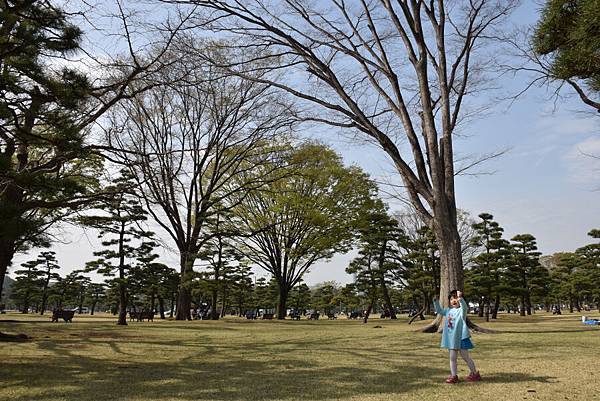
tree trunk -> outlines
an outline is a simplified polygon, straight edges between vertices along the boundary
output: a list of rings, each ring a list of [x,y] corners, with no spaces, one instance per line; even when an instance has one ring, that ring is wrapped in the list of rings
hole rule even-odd
[[[10,239],[0,239],[0,300],[2,295],[4,279],[7,272],[8,267],[13,259],[15,251],[15,241]]]
[[[387,241],[384,240],[381,247],[379,257],[378,263],[379,275],[379,279],[382,290],[383,299],[386,305],[386,309],[389,311],[391,319],[397,319],[397,318],[385,280],[385,273],[384,269],[385,263],[385,253],[387,246]]]
[[[127,325],[127,311],[128,299],[126,287],[124,283],[119,283],[119,301],[118,316],[118,320],[117,325]]]
[[[279,283],[279,292],[277,308],[277,320],[285,320],[287,313],[287,300],[289,293],[287,284],[283,283]]]
[[[492,319],[497,319],[498,312],[500,304],[500,295],[498,294],[497,293],[495,299],[494,303],[494,307],[492,315]]]
[[[154,291],[153,291],[151,295],[151,302],[150,309],[150,313],[154,314],[155,308],[155,301],[156,295]]]
[[[170,317],[172,318],[174,314],[175,302],[176,297],[176,293],[174,290],[171,294],[170,305]]]
[[[485,318],[486,322],[489,322],[490,316],[490,301],[489,297],[486,297],[485,308]]]
[[[95,309],[97,302],[98,301],[94,301],[91,306],[90,315],[94,315]]]
[[[456,216],[452,217],[448,211],[440,211],[436,210],[436,216],[433,220],[434,227],[434,231],[440,252],[441,273],[440,274],[440,291],[439,298],[443,308],[448,306],[448,295],[453,290],[463,290],[463,279],[462,250],[460,237],[457,229]],[[424,332],[435,332],[443,330],[441,323],[441,316],[437,315],[433,322],[421,329]]]
[[[188,255],[186,251],[181,251],[180,266],[180,271],[181,275],[177,303],[176,316],[176,320],[191,320],[191,295],[189,287],[189,283],[192,279],[194,258]]]
[[[213,288],[212,292],[211,293],[211,312],[210,319],[213,320],[218,320],[219,318],[219,313],[217,312],[218,296],[218,292],[217,288]]]
[[[520,316],[525,316],[526,312],[525,311],[525,295],[523,294],[521,295],[520,312]]]
[[[531,315],[531,303],[530,294],[528,291],[525,298],[526,308],[527,315]]]
[[[424,312],[427,316],[432,314],[432,303],[431,296],[427,293],[424,292],[423,297],[424,306],[420,313],[422,315]]]
[[[478,317],[482,317],[484,316],[485,298],[480,296],[479,301]]]
[[[367,324],[368,319],[373,308],[374,300],[371,300],[371,301],[368,305],[367,309],[364,316],[363,323]]]
[[[226,302],[227,298],[227,292],[225,287],[223,290],[222,298],[222,302],[220,316],[222,319],[225,315],[225,314],[227,306]]]
[[[164,301],[163,297],[159,294],[158,296],[159,310],[160,315],[160,319],[163,320],[165,319],[165,314]]]
[[[25,296],[23,299],[23,303],[22,314],[27,314],[29,310],[29,292],[27,292],[26,291]]]

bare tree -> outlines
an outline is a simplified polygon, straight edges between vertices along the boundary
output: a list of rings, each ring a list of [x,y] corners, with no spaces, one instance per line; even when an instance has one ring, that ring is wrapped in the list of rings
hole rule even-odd
[[[218,233],[209,234],[203,230],[208,218],[225,213],[237,204],[225,201],[234,193],[241,203],[244,199],[243,193],[264,185],[265,180],[273,178],[272,171],[265,171],[264,175],[249,174],[255,167],[262,164],[272,156],[271,137],[285,134],[291,127],[288,106],[284,103],[282,97],[266,84],[260,83],[260,74],[254,74],[255,80],[246,80],[227,74],[221,69],[202,62],[187,51],[188,47],[198,45],[193,38],[183,39],[170,56],[175,61],[155,78],[165,83],[142,93],[122,105],[111,117],[111,123],[107,131],[109,144],[122,150],[117,155],[120,162],[126,164],[135,175],[140,189],[139,194],[156,222],[162,227],[175,244],[179,253],[181,278],[176,316],[178,320],[190,319],[190,284],[194,264],[204,243]],[[223,53],[218,46],[208,46],[203,49],[215,58],[222,59]]]
[[[240,49],[254,59],[255,49],[262,52],[260,59],[271,63],[276,71],[287,70],[286,79],[261,78],[259,82],[267,82],[304,100],[325,112],[307,119],[355,130],[375,140],[389,156],[402,179],[413,205],[422,218],[432,229],[440,246],[443,278],[439,298],[445,301],[450,290],[463,288],[463,270],[455,204],[453,136],[462,117],[466,115],[464,106],[468,96],[476,92],[478,80],[487,61],[476,57],[489,35],[517,5],[517,1],[503,0],[477,0],[445,2],[441,0],[381,0],[348,2],[341,0],[314,2],[287,0],[273,2],[261,0],[248,1],[188,0],[166,2],[192,4],[206,11],[201,22],[215,31],[245,38],[245,45]],[[247,69],[246,64],[229,66],[244,76]],[[427,330],[436,329],[439,323],[437,319]]]

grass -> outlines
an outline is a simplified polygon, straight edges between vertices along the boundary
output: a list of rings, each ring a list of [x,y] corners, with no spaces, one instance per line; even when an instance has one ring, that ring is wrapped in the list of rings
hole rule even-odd
[[[218,321],[132,323],[126,327],[116,326],[111,316],[76,316],[73,323],[50,323],[48,317],[12,315],[0,315],[0,331],[25,333],[35,338],[26,342],[0,343],[0,400],[22,401],[95,400],[161,400],[353,400],[377,401],[390,400],[600,400],[599,379],[600,328],[582,326],[579,315],[556,316],[541,314],[525,318],[504,315],[486,326],[504,331],[498,334],[475,334],[473,338],[476,348],[471,353],[485,380],[479,383],[460,383],[451,387],[443,383],[448,374],[447,351],[439,350],[439,335],[414,333],[416,325],[408,326],[405,319],[394,321],[373,320],[365,325],[356,321],[248,321],[234,318]],[[459,362],[460,375],[466,376],[466,367]]]

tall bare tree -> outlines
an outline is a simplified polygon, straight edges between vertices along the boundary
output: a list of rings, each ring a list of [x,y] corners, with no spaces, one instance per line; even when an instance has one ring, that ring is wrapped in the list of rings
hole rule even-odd
[[[208,233],[204,228],[209,217],[225,213],[236,204],[223,201],[235,193],[240,202],[245,198],[239,194],[263,185],[265,179],[272,179],[272,171],[266,171],[264,175],[250,174],[251,169],[271,158],[270,138],[288,132],[291,126],[288,107],[269,85],[260,83],[260,73],[254,74],[256,80],[244,80],[202,61],[186,50],[199,44],[190,36],[178,42],[179,49],[172,52],[173,63],[155,78],[166,83],[144,92],[129,101],[112,114],[110,127],[107,131],[109,142],[122,150],[118,155],[120,162],[126,164],[134,174],[141,190],[139,192],[155,221],[168,233],[179,253],[181,279],[177,304],[177,320],[190,319],[190,284],[195,262],[204,243],[220,233]],[[216,45],[203,47],[215,57],[222,60],[224,52]]]
[[[279,1],[255,0],[248,1],[224,0],[164,0],[170,3],[183,3],[199,6],[205,13],[199,22],[222,34],[240,37],[246,42],[239,50],[248,56],[248,61],[258,59],[272,64],[275,72],[286,69],[286,76],[265,76],[255,81],[269,83],[302,99],[324,113],[312,113],[307,119],[354,130],[375,141],[390,157],[402,180],[411,202],[422,218],[433,230],[439,243],[442,263],[442,282],[439,299],[446,300],[450,290],[463,288],[463,267],[457,221],[454,179],[455,175],[453,137],[461,119],[468,115],[464,106],[468,96],[480,89],[477,84],[488,55],[478,59],[485,41],[517,4],[517,0],[464,0],[448,2],[441,0],[361,0],[350,2],[342,0],[314,1],[283,0]],[[229,66],[241,75],[248,75],[247,63]],[[430,330],[439,326],[439,319],[426,329]]]

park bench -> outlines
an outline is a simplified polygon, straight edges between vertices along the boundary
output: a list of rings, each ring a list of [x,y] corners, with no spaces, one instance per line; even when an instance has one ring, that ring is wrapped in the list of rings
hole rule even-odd
[[[300,312],[292,312],[290,315],[291,319],[294,320],[298,320],[298,322],[301,318],[301,316]]]
[[[257,319],[257,315],[256,312],[252,311],[247,311],[245,315],[247,320],[255,320]]]
[[[72,320],[74,316],[75,311],[55,310],[54,310],[51,318],[53,323],[54,322],[58,322],[58,320],[62,318],[65,322],[69,322],[72,323]]]
[[[348,319],[356,319],[361,318],[363,317],[362,312],[354,311],[348,315]]]
[[[272,313],[265,313],[262,315],[262,319],[265,320],[272,320],[274,316],[274,314]]]
[[[311,313],[308,318],[308,320],[318,320],[320,315],[318,312],[314,312],[316,313]]]
[[[130,317],[130,321],[134,320],[138,322],[142,322],[145,318],[147,321],[153,321],[154,317],[154,313],[151,311],[130,311],[129,313]]]
[[[327,314],[328,320],[336,320],[337,318],[337,316],[333,313],[329,313]]]

